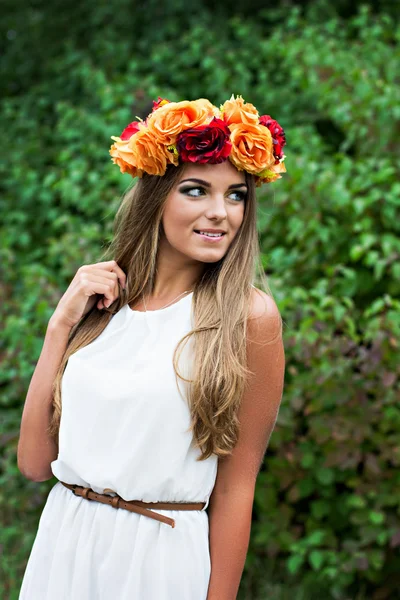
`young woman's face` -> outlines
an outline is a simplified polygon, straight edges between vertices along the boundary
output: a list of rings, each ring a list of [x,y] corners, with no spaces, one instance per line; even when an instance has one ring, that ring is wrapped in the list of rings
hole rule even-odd
[[[162,242],[163,250],[172,250],[202,262],[215,262],[219,260],[225,255],[243,220],[247,189],[244,172],[238,170],[227,160],[219,164],[194,164],[187,167],[167,198],[162,220],[165,236]],[[213,229],[223,232],[221,237],[207,237],[196,232],[208,230],[211,234]]]

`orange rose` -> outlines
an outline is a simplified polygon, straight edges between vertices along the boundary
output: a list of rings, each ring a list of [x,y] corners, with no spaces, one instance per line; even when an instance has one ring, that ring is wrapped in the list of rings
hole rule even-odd
[[[166,146],[160,143],[154,138],[153,134],[147,127],[143,127],[138,133],[131,137],[128,143],[132,154],[132,159],[135,166],[139,169],[153,175],[163,175],[166,170],[167,164],[171,163],[178,166],[178,158],[174,152],[168,150]],[[155,113],[163,108],[159,108]]]
[[[232,143],[232,149],[229,158],[234,165],[240,170],[244,170],[255,175],[271,167],[275,161],[272,138],[271,134],[268,128],[258,124],[254,125],[247,125],[241,123],[229,125],[231,133],[230,140]]]
[[[219,117],[220,115],[219,109],[211,103],[208,99],[201,98],[191,102],[194,103],[198,108],[203,107],[207,112],[210,119],[214,117]]]
[[[238,96],[235,100],[233,93],[231,98],[224,103],[221,107],[222,118],[224,119],[227,125],[241,123],[251,125],[256,125],[259,121],[259,115],[257,110],[253,104],[244,102],[242,96]]]
[[[193,128],[197,126],[209,123],[215,115],[216,108],[206,99],[200,99],[193,101],[171,102],[159,108],[150,115],[147,120],[147,126],[154,137],[160,144],[169,145],[175,144],[178,134],[187,129]]]
[[[109,152],[112,158],[112,162],[120,167],[121,174],[127,172],[133,177],[142,176],[142,174],[136,167],[133,160],[132,152],[128,144],[130,140],[122,140],[119,137],[111,136],[115,141],[110,148]]]

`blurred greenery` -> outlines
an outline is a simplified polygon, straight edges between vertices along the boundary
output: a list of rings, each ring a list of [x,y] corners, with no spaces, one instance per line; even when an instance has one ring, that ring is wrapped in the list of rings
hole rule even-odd
[[[283,0],[269,8],[264,2],[241,1],[232,6],[197,1],[146,2],[89,0],[79,3],[2,1],[0,64],[2,71],[0,189],[1,430],[0,507],[1,515],[0,597],[15,600],[47,495],[56,480],[38,483],[26,480],[17,469],[16,454],[23,403],[41,348],[47,322],[79,265],[95,261],[111,238],[113,217],[131,178],[112,164],[108,151],[112,140],[137,115],[146,115],[158,95],[174,100],[208,97],[217,106],[235,92],[278,120],[287,133],[287,175],[259,193],[259,227],[263,265],[283,318],[286,355],[285,391],[279,418],[257,482],[250,546],[239,594],[239,600],[383,600],[400,598],[400,422],[399,387],[400,198],[399,167],[400,134],[398,2],[294,2]]]

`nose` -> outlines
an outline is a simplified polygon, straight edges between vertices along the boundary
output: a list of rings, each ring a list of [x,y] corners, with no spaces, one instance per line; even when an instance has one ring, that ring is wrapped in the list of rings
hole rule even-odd
[[[211,196],[207,211],[207,217],[210,219],[214,219],[221,220],[226,218],[227,214],[225,199],[223,194],[216,194]]]

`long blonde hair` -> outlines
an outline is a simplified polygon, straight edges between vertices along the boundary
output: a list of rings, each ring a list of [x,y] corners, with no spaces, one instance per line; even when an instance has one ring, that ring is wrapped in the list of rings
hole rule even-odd
[[[178,342],[173,355],[174,374],[189,383],[187,398],[191,415],[191,429],[194,442],[201,452],[197,460],[204,460],[214,454],[221,458],[231,453],[238,440],[239,430],[238,411],[250,371],[247,367],[246,339],[253,280],[257,269],[265,292],[272,296],[259,260],[260,253],[256,221],[256,198],[254,177],[245,172],[248,190],[242,224],[223,258],[215,263],[205,263],[203,273],[193,288],[194,329],[190,331]],[[145,174],[124,195],[114,221],[114,237],[100,260],[115,260],[127,276],[128,285],[124,293],[121,288],[119,298],[107,309],[98,309],[96,304],[71,330],[67,346],[53,384],[53,412],[48,432],[57,442],[61,416],[61,379],[70,356],[96,339],[105,328],[113,315],[126,304],[135,304],[143,294],[151,294],[155,279],[158,247],[162,225],[162,218],[165,202],[186,167],[185,163],[177,167],[170,165],[162,178]],[[194,335],[192,377],[188,380],[178,372],[178,362],[182,347]]]

